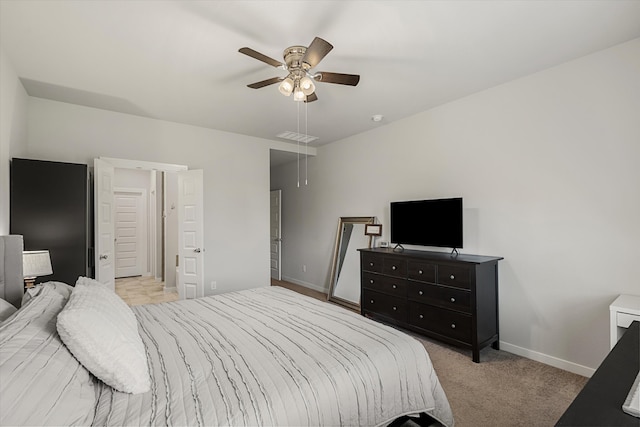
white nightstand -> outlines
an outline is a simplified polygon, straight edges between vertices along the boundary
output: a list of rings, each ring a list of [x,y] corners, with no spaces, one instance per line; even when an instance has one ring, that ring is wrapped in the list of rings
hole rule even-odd
[[[628,295],[620,295],[610,306],[610,347],[613,348],[616,344],[622,335],[634,320],[640,321],[640,296]]]

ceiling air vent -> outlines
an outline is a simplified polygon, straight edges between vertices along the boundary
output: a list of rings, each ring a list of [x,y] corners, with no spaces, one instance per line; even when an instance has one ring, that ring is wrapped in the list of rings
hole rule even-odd
[[[294,141],[305,143],[310,143],[318,139],[318,137],[302,134],[295,132],[290,131],[286,131],[276,135],[277,137]]]

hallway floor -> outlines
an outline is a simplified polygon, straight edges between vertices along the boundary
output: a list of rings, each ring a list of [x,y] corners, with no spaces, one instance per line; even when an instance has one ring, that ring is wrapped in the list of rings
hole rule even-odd
[[[146,304],[154,304],[173,301],[177,301],[179,298],[177,291],[171,292],[164,292],[164,282],[156,281],[154,277],[146,276],[135,276],[137,277],[120,278],[115,280],[115,292],[130,306]],[[323,293],[295,284],[283,281],[271,279],[271,286],[280,286],[323,301],[327,300],[327,295]]]
[[[164,292],[164,282],[156,281],[154,277],[148,276],[135,276],[137,277],[120,278],[115,280],[115,291],[129,306],[160,303],[164,302],[175,301],[179,299],[177,291],[171,292]]]

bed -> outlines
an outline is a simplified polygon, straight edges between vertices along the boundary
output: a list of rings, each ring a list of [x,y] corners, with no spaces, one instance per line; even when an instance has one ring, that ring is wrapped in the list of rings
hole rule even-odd
[[[131,313],[146,368],[130,371],[123,380],[139,374],[148,378],[148,391],[130,393],[119,391],[96,377],[86,363],[81,363],[61,323],[72,305],[82,313],[79,294],[97,292],[101,302],[111,298],[102,287],[87,280],[74,288],[55,282],[41,286],[21,309],[0,324],[0,425],[190,425],[386,425],[406,415],[425,414],[444,425],[453,425],[453,417],[446,397],[424,347],[412,337],[332,304],[318,301],[283,288],[266,287],[191,300],[125,308]],[[109,342],[109,324],[95,319],[86,323],[99,330],[99,335]],[[90,315],[102,309],[88,302]],[[109,362],[121,356],[116,353],[105,357]],[[126,336],[124,324],[117,330]]]

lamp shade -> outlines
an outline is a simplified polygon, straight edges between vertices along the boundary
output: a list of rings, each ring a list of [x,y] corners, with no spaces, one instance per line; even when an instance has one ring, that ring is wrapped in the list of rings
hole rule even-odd
[[[306,98],[302,90],[298,85],[294,90],[293,94],[294,96],[294,101],[304,101]]]
[[[290,96],[294,88],[294,81],[289,77],[288,77],[283,80],[279,86],[279,92],[286,96]]]
[[[300,87],[304,95],[308,96],[312,94],[315,90],[315,86],[313,82],[309,77],[305,76],[300,81]]]
[[[37,251],[23,251],[23,277],[28,278],[33,278],[35,277],[49,275],[53,273],[52,268],[49,251],[47,250],[39,250]]]

